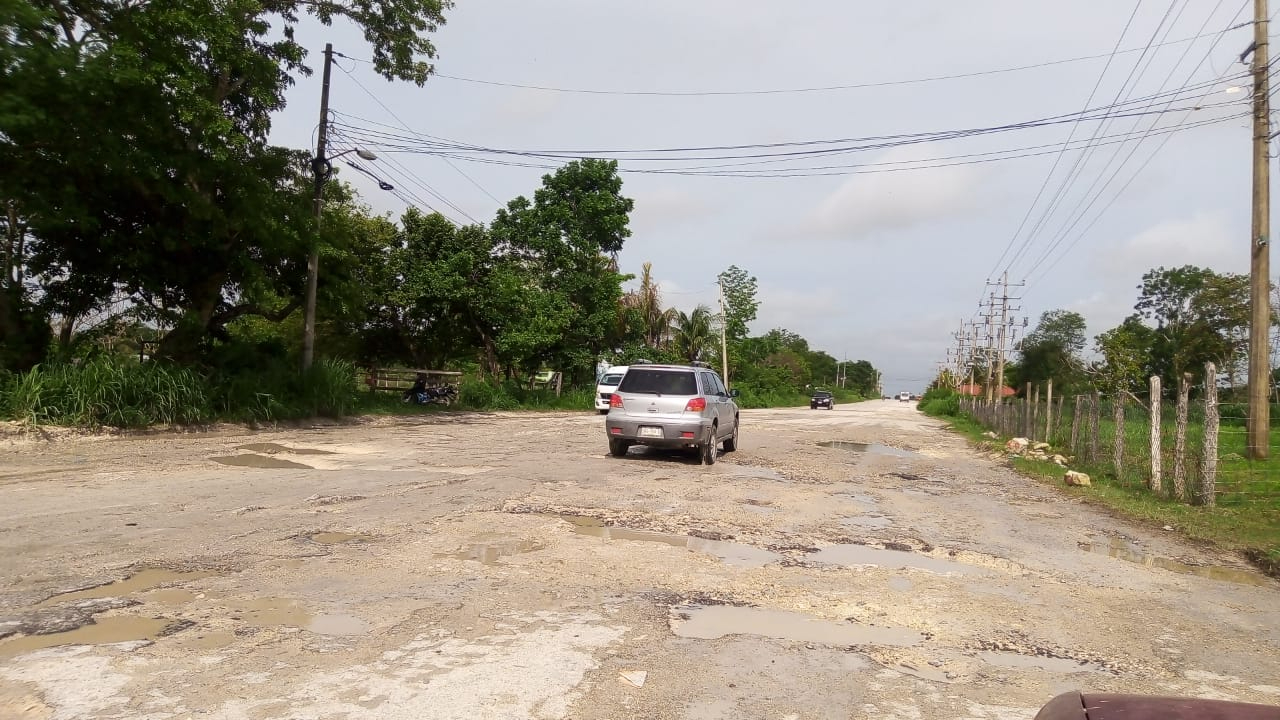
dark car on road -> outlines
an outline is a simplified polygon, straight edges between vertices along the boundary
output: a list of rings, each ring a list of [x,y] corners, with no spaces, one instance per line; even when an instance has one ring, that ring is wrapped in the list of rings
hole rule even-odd
[[[829,410],[833,409],[834,405],[834,398],[831,392],[823,390],[815,390],[811,396],[810,403],[810,409],[816,409],[820,407],[824,407]]]

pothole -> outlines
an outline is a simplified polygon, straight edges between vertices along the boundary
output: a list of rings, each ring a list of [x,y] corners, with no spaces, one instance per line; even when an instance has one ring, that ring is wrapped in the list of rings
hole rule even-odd
[[[307,537],[312,542],[324,545],[329,545],[351,543],[364,543],[372,541],[372,536],[362,534],[326,531],[314,533]]]
[[[369,625],[361,619],[354,616],[342,614],[322,614],[311,618],[305,629],[316,634],[332,636],[351,636],[364,635],[369,632]]]
[[[0,657],[9,658],[20,654],[63,645],[96,645],[138,641],[148,641],[187,627],[188,623],[176,622],[170,619],[122,615],[99,619],[72,630],[54,633],[14,637],[0,642]]]
[[[818,442],[818,446],[823,447],[843,450],[856,453],[889,456],[903,458],[912,458],[917,457],[916,453],[878,443],[866,443],[834,440]]]
[[[977,657],[987,664],[999,667],[1015,669],[1033,669],[1066,674],[1083,672],[1096,673],[1105,673],[1105,669],[1099,665],[1088,661],[1064,658],[1037,656],[1030,656],[1009,652],[986,651],[978,653]]]
[[[309,448],[294,448],[275,443],[252,443],[234,447],[237,450],[244,450],[257,453],[273,454],[280,453],[288,453],[298,455],[325,455],[336,454],[332,451]]]
[[[315,469],[311,466],[281,458],[251,453],[241,454],[242,455],[212,457],[209,459],[223,465],[239,467],[246,467],[262,469]]]
[[[912,568],[943,574],[972,574],[978,572],[977,568],[954,562],[906,551],[880,548],[856,544],[843,544],[825,547],[807,558],[811,562],[825,564],[848,566],[871,566],[897,570]]]
[[[1154,567],[1176,573],[1189,575],[1238,584],[1262,587],[1272,587],[1276,584],[1264,576],[1247,570],[1222,566],[1204,565],[1192,565],[1168,558],[1150,555],[1137,551],[1132,544],[1120,538],[1112,538],[1108,544],[1080,543],[1079,547],[1084,551],[1103,555],[1148,567]]]
[[[919,644],[924,638],[918,633],[909,629],[861,625],[821,619],[795,612],[728,605],[687,605],[674,608],[670,623],[673,634],[685,638],[713,640],[730,635],[748,635],[834,646],[876,645],[901,647]]]
[[[722,562],[739,567],[748,568],[760,567],[783,559],[776,553],[747,545],[719,540],[611,526],[596,518],[570,515],[548,515],[571,524],[575,533],[610,540],[616,540],[660,543],[718,557]]]
[[[48,607],[57,604],[89,599],[126,596],[153,589],[163,585],[174,584],[209,577],[216,574],[210,571],[177,571],[160,568],[144,568],[122,580],[81,590],[67,592],[55,595],[35,605],[36,608]]]
[[[476,561],[486,565],[495,565],[500,558],[536,551],[544,549],[544,545],[535,541],[527,541],[511,540],[505,541],[475,543],[463,550],[451,553],[438,554],[437,557],[449,557],[454,559]]]

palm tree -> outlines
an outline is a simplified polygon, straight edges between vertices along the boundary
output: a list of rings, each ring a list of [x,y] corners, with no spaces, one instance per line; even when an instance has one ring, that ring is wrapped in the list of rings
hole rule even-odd
[[[683,357],[691,362],[701,359],[712,340],[712,317],[710,309],[704,305],[699,305],[688,315],[681,311],[676,312],[674,324],[676,328],[673,338],[673,343],[676,351]]]
[[[647,346],[656,349],[662,348],[669,340],[676,313],[675,309],[663,309],[659,285],[653,280],[651,271],[652,263],[646,262],[642,267],[640,287],[624,296],[623,301],[626,306],[638,311],[641,319],[640,329],[643,343]]]

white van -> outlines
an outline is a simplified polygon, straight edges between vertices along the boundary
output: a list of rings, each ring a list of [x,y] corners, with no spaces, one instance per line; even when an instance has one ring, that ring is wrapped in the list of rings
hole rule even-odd
[[[899,402],[909,402],[911,399],[911,394],[908,392],[902,392],[897,395]]]
[[[610,397],[615,391],[629,367],[630,366],[610,366],[598,379],[594,404],[596,410],[603,414],[607,414],[610,408]]]

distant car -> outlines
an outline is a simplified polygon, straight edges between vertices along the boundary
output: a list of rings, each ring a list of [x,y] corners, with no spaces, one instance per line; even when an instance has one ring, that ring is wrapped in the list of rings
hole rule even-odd
[[[625,456],[632,445],[641,445],[669,448],[696,448],[704,465],[714,464],[721,442],[726,453],[738,448],[739,409],[735,401],[738,391],[728,391],[714,370],[702,366],[652,365],[630,366],[610,399],[610,409],[603,423],[611,454],[616,457]]]
[[[611,366],[600,378],[597,384],[594,408],[602,414],[609,413],[610,404],[610,398],[630,366]]]
[[[901,402],[907,402],[912,399],[912,395],[908,392],[901,392],[897,395],[897,399]]]
[[[815,390],[811,396],[810,403],[810,409],[816,409],[820,407],[824,407],[829,410],[833,409],[834,405],[834,398],[831,392],[823,390]]]

